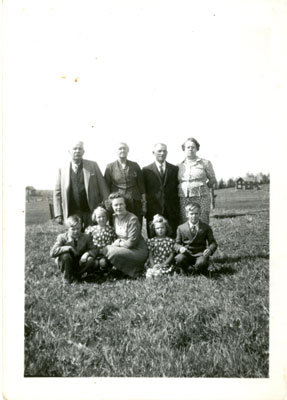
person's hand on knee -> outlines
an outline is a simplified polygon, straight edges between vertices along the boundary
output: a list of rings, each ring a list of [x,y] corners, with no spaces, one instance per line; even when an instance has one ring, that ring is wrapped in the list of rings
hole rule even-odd
[[[105,257],[101,257],[99,260],[99,267],[101,271],[105,271],[108,267],[108,261]]]
[[[209,257],[211,254],[211,253],[210,249],[205,249],[203,252],[203,256],[205,257]]]
[[[87,252],[83,254],[80,259],[80,264],[86,263],[88,260],[88,258],[92,258],[90,257],[88,252]]]
[[[67,246],[67,249],[68,253],[74,257],[78,254],[77,253],[76,249],[72,246]]]

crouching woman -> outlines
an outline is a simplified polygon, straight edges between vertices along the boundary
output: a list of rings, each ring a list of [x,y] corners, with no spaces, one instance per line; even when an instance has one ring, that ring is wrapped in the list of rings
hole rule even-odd
[[[68,228],[67,232],[59,234],[55,243],[50,252],[50,256],[56,259],[56,262],[60,269],[64,273],[64,277],[70,284],[75,280],[79,280],[84,273],[92,271],[95,266],[95,258],[98,253],[98,249],[93,244],[91,236],[81,232],[81,217],[74,215],[67,218],[66,224]]]
[[[133,278],[134,278],[142,274],[144,270],[144,265],[148,255],[148,251],[144,239],[141,234],[141,226],[137,217],[126,209],[126,203],[124,195],[118,192],[110,194],[109,199],[114,212],[113,217],[113,225],[117,238],[111,245],[107,245],[102,251],[102,252],[112,264],[112,265],[125,274]]]

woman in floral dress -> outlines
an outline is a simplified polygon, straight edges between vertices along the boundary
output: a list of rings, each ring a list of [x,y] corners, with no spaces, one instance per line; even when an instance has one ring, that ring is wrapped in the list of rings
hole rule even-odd
[[[201,220],[209,225],[209,217],[211,205],[210,189],[216,184],[216,179],[213,167],[210,161],[199,157],[196,154],[200,147],[200,145],[197,140],[191,137],[186,140],[182,146],[182,148],[185,153],[186,157],[184,161],[178,165],[179,169],[178,175],[179,185],[180,215],[180,224],[184,223],[186,219],[185,207],[190,204],[195,202],[200,204],[201,208]]]

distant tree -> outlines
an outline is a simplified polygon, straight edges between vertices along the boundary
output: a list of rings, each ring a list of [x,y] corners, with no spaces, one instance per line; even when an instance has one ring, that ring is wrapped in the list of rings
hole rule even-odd
[[[252,173],[248,172],[248,174],[247,172],[244,179],[247,181],[250,181],[255,182],[255,175]]]
[[[230,178],[229,178],[227,182],[226,187],[230,188],[235,187],[235,183],[234,179]]]
[[[35,196],[36,194],[36,189],[32,186],[28,186],[25,188],[26,192],[26,200],[29,201],[29,199],[31,196]]]
[[[268,174],[262,174],[262,184],[266,184],[270,183],[270,175]]]
[[[257,183],[262,184],[263,178],[263,172],[262,174],[261,172],[257,174],[256,177],[256,182],[259,182]]]
[[[255,176],[256,182],[260,183],[258,184],[263,184],[270,183],[270,181],[269,174],[264,174],[260,172],[261,173],[259,173]]]
[[[218,182],[218,189],[221,189],[226,187],[226,185],[223,179],[220,179]]]

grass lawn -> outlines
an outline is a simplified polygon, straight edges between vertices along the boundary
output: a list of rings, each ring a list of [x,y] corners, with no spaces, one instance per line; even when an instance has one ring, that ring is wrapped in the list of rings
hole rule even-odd
[[[25,214],[26,224],[30,225],[31,224],[37,224],[44,223],[50,220],[51,216],[49,206],[49,202],[46,198],[45,200],[37,202],[36,201],[32,202],[26,202],[26,207]]]
[[[226,210],[239,214],[233,218],[211,218],[211,224],[220,247],[214,256],[215,271],[205,275],[189,276],[175,275],[152,280],[138,279],[108,280],[100,283],[90,282],[69,285],[62,282],[62,278],[53,261],[49,259],[49,251],[57,235],[64,228],[50,223],[26,225],[25,337],[25,376],[82,377],[102,376],[119,377],[268,377],[269,324],[269,213],[263,206],[261,212],[250,214],[239,208]]]
[[[267,210],[269,209],[269,184],[261,185],[261,190],[236,190],[233,188],[229,188],[225,189],[215,190],[216,200],[216,207],[213,213],[216,214],[224,212],[228,210],[234,211],[235,210]]]

